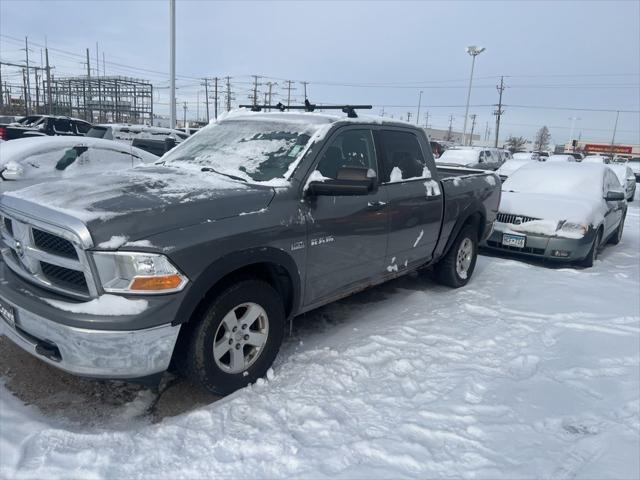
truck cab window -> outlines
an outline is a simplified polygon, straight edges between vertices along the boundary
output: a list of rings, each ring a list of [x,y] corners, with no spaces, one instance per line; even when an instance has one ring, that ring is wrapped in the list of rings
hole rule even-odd
[[[423,154],[416,136],[412,133],[399,131],[385,130],[382,133],[384,149],[384,161],[385,171],[383,182],[399,181],[414,178],[420,178],[424,176],[424,172],[426,165]]]
[[[343,133],[338,134],[325,151],[316,169],[325,177],[333,179],[338,179],[338,173],[341,168],[364,168],[377,174],[376,156],[372,134],[371,130],[349,130]]]

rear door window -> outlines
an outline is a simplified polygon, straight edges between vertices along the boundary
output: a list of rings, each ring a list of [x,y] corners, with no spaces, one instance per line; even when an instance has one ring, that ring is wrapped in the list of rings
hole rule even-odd
[[[71,121],[67,119],[55,119],[54,122],[54,132],[56,133],[65,134],[69,134],[73,133],[72,128]]]
[[[429,175],[423,153],[416,135],[410,132],[391,130],[382,130],[381,133],[383,149],[383,172],[382,183],[398,182],[410,179],[419,178],[423,178]]]

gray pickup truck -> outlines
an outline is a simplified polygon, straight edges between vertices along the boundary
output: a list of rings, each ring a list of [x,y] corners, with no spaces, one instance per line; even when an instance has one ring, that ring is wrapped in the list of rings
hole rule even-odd
[[[73,374],[96,378],[143,380],[156,379],[171,366],[215,393],[227,394],[264,376],[278,353],[288,321],[298,315],[380,283],[431,266],[437,281],[455,288],[467,284],[474,270],[478,243],[490,235],[500,201],[500,182],[496,174],[460,168],[437,169],[424,131],[409,124],[374,118],[349,118],[318,113],[260,113],[240,111],[206,127],[164,156],[158,164],[90,177],[79,177],[30,187],[0,196],[0,222],[3,260],[0,264],[0,328],[12,341],[44,361]]]

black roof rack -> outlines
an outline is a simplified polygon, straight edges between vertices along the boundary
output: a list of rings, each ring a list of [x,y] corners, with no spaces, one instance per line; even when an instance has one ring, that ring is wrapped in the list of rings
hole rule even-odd
[[[348,115],[349,118],[357,118],[356,110],[372,109],[372,105],[317,105],[311,103],[306,99],[304,105],[292,105],[286,106],[280,102],[275,105],[240,105],[239,108],[250,108],[252,111],[259,112],[265,109],[274,109],[283,112],[287,110],[303,110],[311,113],[317,109],[322,110],[340,110]]]

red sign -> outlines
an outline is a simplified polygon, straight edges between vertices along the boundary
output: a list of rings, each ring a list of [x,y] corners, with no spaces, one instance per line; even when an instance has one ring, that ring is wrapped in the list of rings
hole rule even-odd
[[[614,146],[603,144],[586,144],[584,148],[585,152],[595,152],[608,153],[610,152],[618,154],[632,154],[632,146],[612,145]]]

